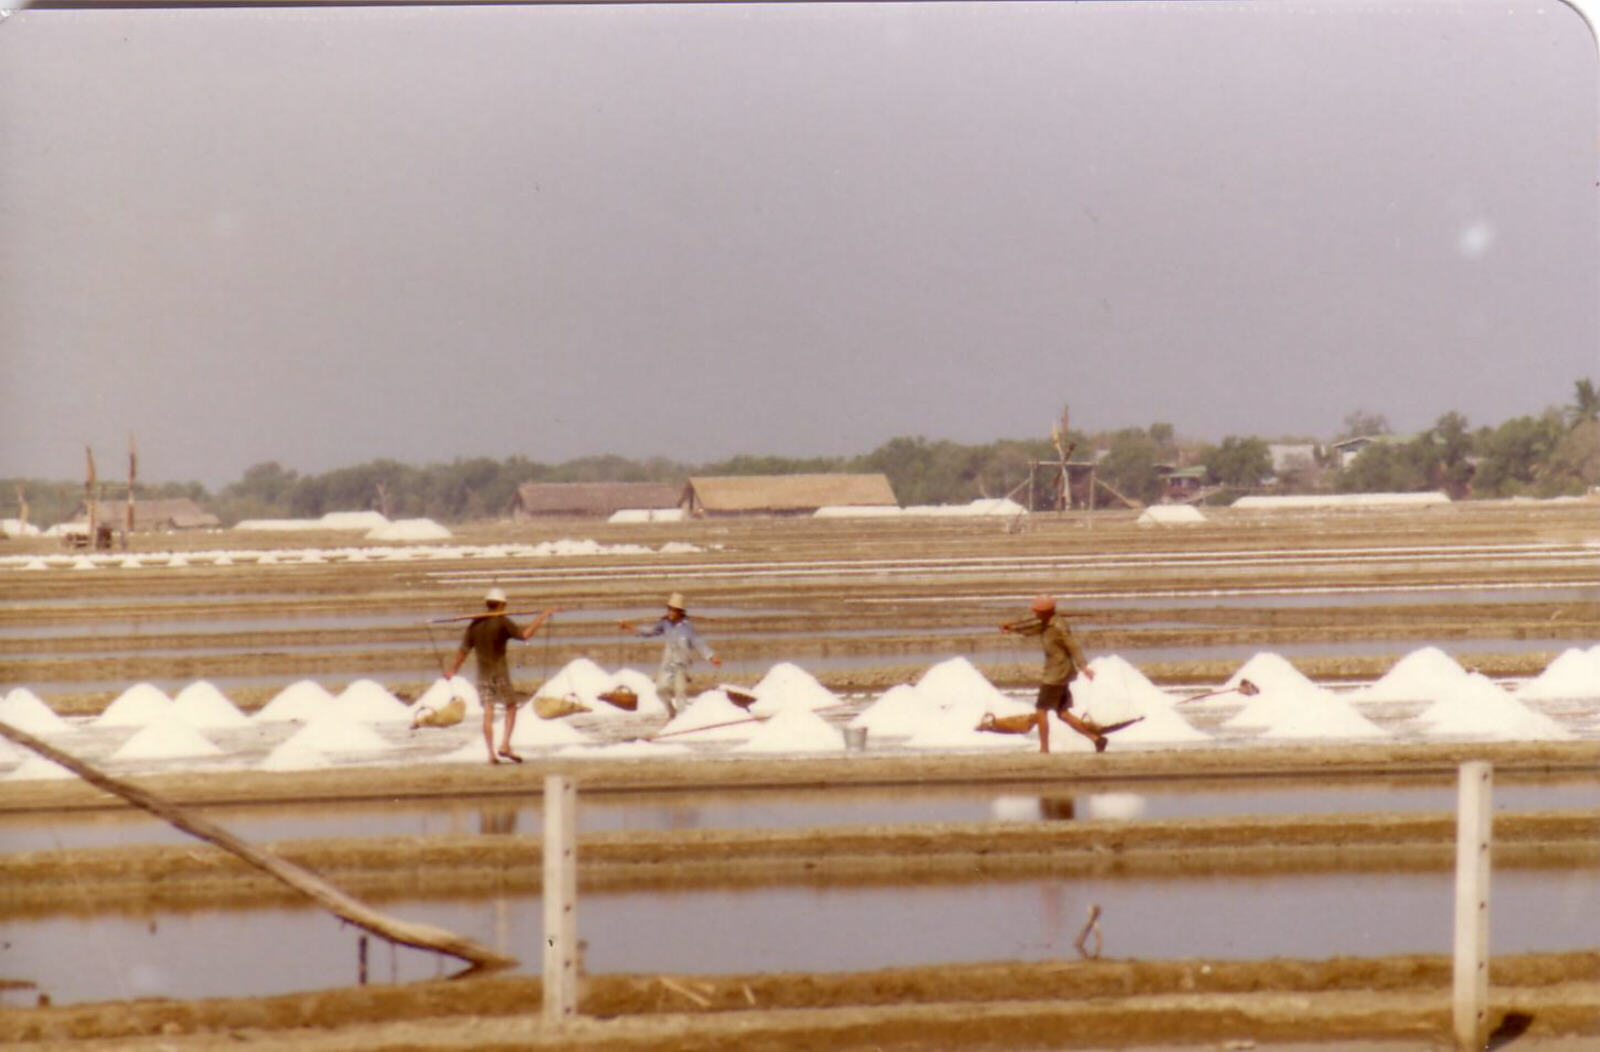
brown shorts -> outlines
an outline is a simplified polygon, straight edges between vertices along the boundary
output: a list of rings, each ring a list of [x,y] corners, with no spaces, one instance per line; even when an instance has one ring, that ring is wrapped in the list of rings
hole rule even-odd
[[[502,680],[490,680],[479,685],[480,700],[487,710],[498,704],[502,709],[510,709],[518,707],[525,699],[518,695],[510,683]]]
[[[1042,684],[1039,689],[1036,704],[1036,710],[1047,711],[1064,712],[1072,708],[1072,699],[1069,683],[1061,684]]]

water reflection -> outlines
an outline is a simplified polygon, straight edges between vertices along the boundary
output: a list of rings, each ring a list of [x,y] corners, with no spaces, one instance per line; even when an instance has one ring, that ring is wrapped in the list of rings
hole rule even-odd
[[[1099,906],[1098,928],[1105,957],[1131,959],[1375,956],[1451,952],[1453,876],[1437,873],[1231,877],[1042,879],[892,887],[787,887],[590,894],[579,900],[579,923],[589,971],[689,973],[865,969],[956,962],[1074,959],[1090,910]],[[154,934],[143,917],[54,918],[9,923],[0,968],[61,1003],[112,998],[261,995],[350,984],[363,933],[314,909],[162,914]],[[1495,870],[1490,944],[1501,954],[1584,950],[1600,943],[1599,870]],[[439,925],[521,957],[520,971],[536,974],[541,967],[542,907],[536,894],[461,901],[389,903],[384,910],[406,920]],[[448,957],[372,942],[366,967],[367,981],[403,982],[448,975],[457,965]]]

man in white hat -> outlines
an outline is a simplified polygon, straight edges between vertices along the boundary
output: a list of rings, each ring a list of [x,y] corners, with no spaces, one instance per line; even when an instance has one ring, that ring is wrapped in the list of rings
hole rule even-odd
[[[666,614],[651,625],[636,628],[633,622],[624,619],[617,622],[620,629],[633,632],[640,637],[663,636],[664,644],[661,664],[655,681],[671,716],[675,717],[684,704],[687,688],[688,670],[697,654],[715,667],[720,667],[721,660],[697,633],[686,613],[684,597],[675,591],[668,599]],[[665,692],[671,687],[670,701]]]
[[[1063,619],[1056,619],[1056,602],[1052,596],[1038,596],[1031,603],[1032,617],[1000,625],[1001,632],[1041,637],[1045,659],[1033,721],[1039,729],[1041,753],[1049,753],[1049,714],[1053,712],[1072,729],[1091,740],[1097,752],[1105,751],[1107,739],[1099,726],[1090,721],[1080,719],[1073,714],[1070,684],[1080,669],[1087,678],[1093,680],[1093,670],[1088,667],[1082,650]]]
[[[494,586],[485,596],[486,612],[473,618],[468,624],[453,662],[444,675],[447,680],[460,670],[470,651],[477,653],[477,686],[483,706],[483,733],[490,765],[497,764],[503,759],[520,764],[523,759],[511,749],[511,736],[515,725],[517,708],[523,699],[516,694],[512,685],[506,655],[507,644],[512,637],[528,641],[556,610],[547,607],[527,628],[520,627],[504,613],[508,598],[502,589]],[[499,750],[495,748],[493,734],[493,716],[496,703],[503,710],[503,730]]]

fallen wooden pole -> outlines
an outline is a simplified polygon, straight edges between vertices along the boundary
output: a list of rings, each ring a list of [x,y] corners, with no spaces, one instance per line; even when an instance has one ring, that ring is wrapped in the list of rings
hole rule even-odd
[[[469,962],[475,970],[491,970],[515,966],[516,961],[454,933],[434,926],[398,920],[380,913],[308,871],[247,842],[207,820],[191,814],[145,790],[119,780],[21,730],[0,721],[0,734],[78,775],[88,783],[153,814],[180,829],[217,846],[312,898],[342,919],[362,929],[399,944],[440,952]]]

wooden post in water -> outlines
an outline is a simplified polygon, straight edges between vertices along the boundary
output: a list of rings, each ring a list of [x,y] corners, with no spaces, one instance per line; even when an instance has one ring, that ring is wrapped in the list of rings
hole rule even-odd
[[[1454,944],[1453,1020],[1456,1043],[1462,1051],[1482,1049],[1487,1034],[1489,901],[1492,823],[1492,766],[1488,762],[1476,761],[1462,764],[1459,771]]]
[[[577,798],[574,780],[568,776],[553,774],[546,777],[544,785],[544,826],[543,893],[544,907],[543,1018],[546,1024],[559,1025],[576,1018],[578,998],[578,952],[576,910],[576,820]]]

